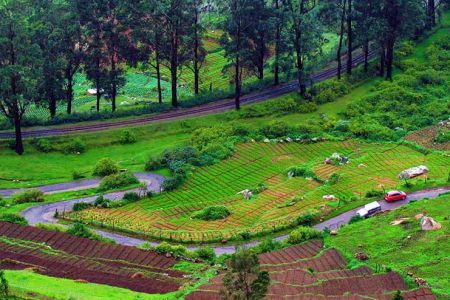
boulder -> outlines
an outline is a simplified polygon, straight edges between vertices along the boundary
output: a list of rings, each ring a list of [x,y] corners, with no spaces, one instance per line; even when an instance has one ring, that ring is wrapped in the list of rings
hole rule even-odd
[[[417,220],[420,220],[426,215],[422,214],[417,214],[417,216],[416,214],[414,218]]]
[[[332,236],[336,236],[338,234],[337,230],[333,230],[331,231],[330,232],[331,237]]]
[[[270,140],[267,138],[266,138],[262,141],[265,143],[270,143]]]
[[[439,230],[442,228],[442,225],[434,220],[433,218],[424,216],[421,220],[421,227],[422,231]]]
[[[422,165],[417,167],[416,167],[405,170],[400,173],[398,177],[400,178],[398,179],[411,179],[416,177],[421,176],[429,172],[429,170],[426,166]]]
[[[407,223],[408,221],[409,223],[410,218],[400,218],[402,219],[395,220],[390,223],[391,225],[396,226]]]
[[[324,198],[323,199],[327,201],[335,201],[337,198],[333,195],[326,195],[322,197]]]
[[[365,253],[363,252],[359,252],[355,254],[355,258],[359,260],[360,261],[365,261],[369,259],[368,255]]]

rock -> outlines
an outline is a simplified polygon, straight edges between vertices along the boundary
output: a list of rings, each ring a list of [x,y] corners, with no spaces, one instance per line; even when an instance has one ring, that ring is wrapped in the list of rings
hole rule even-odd
[[[324,198],[323,199],[327,201],[335,201],[337,198],[333,195],[326,195],[322,197]]]
[[[337,230],[332,230],[330,233],[331,236],[336,236],[338,234]]]
[[[423,217],[421,220],[421,227],[422,231],[439,230],[442,228],[442,225],[434,220],[433,218],[429,217]]]
[[[400,178],[398,179],[411,179],[425,174],[429,172],[429,170],[426,166],[422,165],[417,167],[416,167],[405,170],[400,173],[398,177]]]
[[[266,138],[262,141],[265,143],[270,143],[270,140],[267,138]]]
[[[324,163],[329,165],[332,164],[332,160],[330,158],[326,158],[324,162]]]
[[[141,272],[137,272],[133,274],[132,273],[131,279],[140,279],[144,277],[144,274]]]
[[[361,163],[361,164],[358,165],[358,168],[367,168],[367,165]]]
[[[422,218],[426,215],[422,214],[417,214],[417,216],[416,214],[414,218],[417,220],[423,219]]]
[[[220,242],[223,244],[227,244],[228,241],[224,239]]]
[[[409,240],[413,237],[410,235],[408,235],[407,238]]]
[[[428,282],[422,278],[416,277],[414,280],[417,285],[422,286],[428,287],[430,286]]]
[[[289,143],[293,141],[289,136],[287,139],[286,137],[286,142],[290,142]]]
[[[413,275],[413,273],[412,272],[408,272],[407,275],[412,277]]]
[[[363,252],[359,252],[355,254],[355,258],[359,260],[360,261],[365,261],[369,259],[368,255],[365,253]]]
[[[165,256],[166,258],[170,258],[173,256],[169,253],[166,253]]]
[[[400,218],[402,219],[395,220],[390,223],[390,225],[396,226],[407,223],[408,221],[409,223],[410,218]]]

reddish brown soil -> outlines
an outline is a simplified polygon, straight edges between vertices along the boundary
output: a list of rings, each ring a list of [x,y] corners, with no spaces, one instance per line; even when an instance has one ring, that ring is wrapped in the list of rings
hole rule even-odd
[[[184,273],[168,269],[176,263],[175,259],[166,257],[150,251],[144,251],[131,247],[103,243],[82,238],[75,237],[62,233],[48,231],[30,227],[26,227],[8,223],[0,222],[0,236],[9,237],[8,241],[0,241],[0,268],[7,269],[30,269],[41,274],[50,276],[84,281],[126,288],[135,291],[149,293],[166,293],[178,290],[183,280]]]

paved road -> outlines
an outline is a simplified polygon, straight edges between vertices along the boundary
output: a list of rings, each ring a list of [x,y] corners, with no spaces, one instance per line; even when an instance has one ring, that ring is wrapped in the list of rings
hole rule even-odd
[[[191,108],[174,110],[156,115],[138,117],[133,119],[109,121],[85,125],[72,125],[67,127],[35,129],[23,130],[23,137],[27,138],[32,137],[38,137],[55,136],[86,132],[92,132],[124,127],[143,125],[158,122],[185,118],[216,113],[223,111],[234,109],[234,99],[225,99],[211,103],[198,106]],[[298,83],[295,81],[272,87],[260,92],[254,93],[243,97],[241,101],[242,105],[253,103],[260,102],[280,96],[298,90]],[[337,69],[336,67],[324,70],[317,73],[312,76],[313,82],[319,82],[333,77],[337,75]],[[356,67],[364,62],[364,54],[354,55],[353,63]],[[0,134],[0,139],[9,139],[14,138],[14,133],[11,131],[2,131]],[[376,50],[371,50],[369,54],[369,59],[376,57]]]
[[[53,217],[55,210],[62,211],[70,211],[74,203],[81,202],[94,202],[96,197],[95,196],[41,205],[33,207],[22,212],[22,214],[32,226],[41,223],[53,224],[58,221]],[[450,187],[442,187],[415,192],[410,194],[406,200],[393,203],[388,203],[384,201],[380,201],[381,206],[383,211],[395,209],[414,200],[419,200],[427,198],[435,198],[442,194],[450,191]],[[321,231],[325,228],[336,229],[348,223],[351,218],[361,206],[352,210],[314,226]],[[105,237],[113,239],[119,244],[133,246],[138,246],[148,241],[123,235],[117,233],[113,233],[100,230],[96,230],[97,233]],[[147,178],[152,178],[148,189],[156,192],[160,192],[160,187],[164,177],[152,174],[146,174]],[[236,249],[235,245],[222,245],[213,247],[217,255],[234,253]],[[125,192],[118,192],[105,195],[108,199],[114,200],[121,199]],[[245,247],[251,247],[256,246],[259,242],[255,241],[242,245]],[[273,240],[281,241],[287,238],[289,235],[280,235]],[[188,247],[189,250],[194,250],[198,247]],[[158,244],[152,241],[150,244],[155,246]]]
[[[99,186],[101,179],[96,178],[91,179],[76,181],[65,183],[60,183],[37,187],[36,188],[40,190],[46,194],[51,194],[65,192],[81,190],[95,188]],[[159,187],[164,180],[163,176],[157,174],[143,173],[134,173],[135,176],[142,182],[152,187],[158,187],[158,193],[159,191]],[[0,195],[4,197],[10,197],[14,194],[24,190],[27,188],[19,188],[17,189],[0,189]]]

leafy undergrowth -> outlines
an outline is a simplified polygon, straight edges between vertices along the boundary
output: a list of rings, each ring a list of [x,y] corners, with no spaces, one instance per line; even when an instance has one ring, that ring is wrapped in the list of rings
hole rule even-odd
[[[450,204],[450,195],[443,195],[436,199],[424,200],[412,203],[391,212],[346,226],[340,229],[337,236],[330,236],[326,238],[326,246],[334,247],[341,251],[349,258],[353,258],[353,264],[357,265],[354,255],[359,252],[365,252],[369,258],[366,262],[375,269],[381,266],[385,266],[399,272],[411,282],[416,277],[425,279],[430,285],[434,292],[443,299],[447,299],[450,294],[450,281],[448,281],[448,271],[450,252],[450,222],[449,218]],[[425,214],[433,218],[442,225],[442,229],[435,231],[421,231],[419,221],[414,218],[417,214]],[[396,226],[390,225],[390,222],[401,218],[409,218],[406,224]]]

